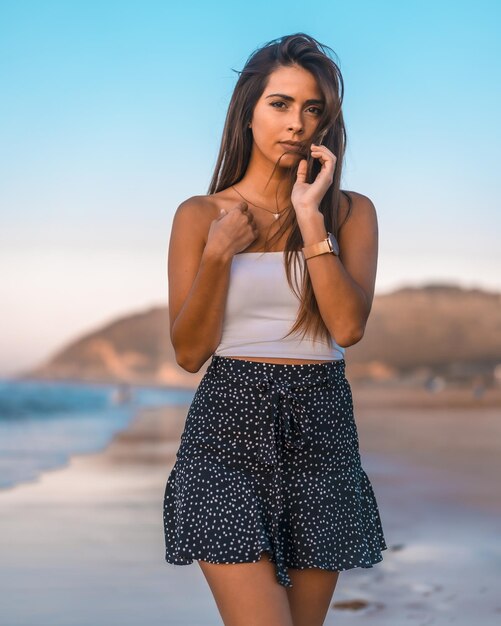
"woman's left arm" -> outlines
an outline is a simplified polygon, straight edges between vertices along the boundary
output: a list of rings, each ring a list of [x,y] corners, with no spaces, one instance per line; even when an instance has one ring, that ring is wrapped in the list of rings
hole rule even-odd
[[[371,200],[364,195],[356,193],[352,197],[352,212],[338,234],[340,257],[328,253],[312,257],[305,261],[321,315],[331,335],[340,346],[347,347],[360,341],[363,336],[373,300],[377,265],[378,231],[376,210]],[[319,210],[320,202],[333,181],[337,158],[326,146],[310,144],[311,155],[321,163],[321,169],[312,183],[306,182],[307,162],[305,158],[298,163],[297,176],[291,196],[304,246],[320,242],[327,237],[323,215]]]
[[[360,341],[363,336],[373,301],[377,266],[378,244],[378,226],[375,206],[369,198],[361,194],[352,194],[352,209],[348,219],[339,232],[338,241],[340,252],[339,257],[329,253],[311,257],[305,261],[321,315],[327,327],[337,343],[345,348]],[[302,211],[297,211],[298,224],[302,234],[303,245],[307,246],[319,242],[327,236],[323,216],[315,206],[310,209],[303,207]]]

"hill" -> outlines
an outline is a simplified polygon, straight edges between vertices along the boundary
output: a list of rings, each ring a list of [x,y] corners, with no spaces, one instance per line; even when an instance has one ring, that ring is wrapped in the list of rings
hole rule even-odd
[[[405,287],[385,295],[376,295],[363,340],[346,350],[347,367],[352,378],[370,380],[403,380],[426,381],[438,376],[450,380],[466,381],[480,378],[486,383],[492,382],[496,366],[501,363],[501,294],[444,284],[431,284],[420,287]],[[161,306],[126,316],[86,334],[60,349],[43,363],[29,371],[20,373],[19,377],[107,382],[125,382],[140,384],[194,386],[203,374],[208,363],[196,374],[187,373],[177,365],[169,334],[168,308]]]

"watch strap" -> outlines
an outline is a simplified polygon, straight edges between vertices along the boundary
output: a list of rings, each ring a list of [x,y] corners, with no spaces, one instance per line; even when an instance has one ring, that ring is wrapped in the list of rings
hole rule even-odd
[[[328,233],[326,238],[319,242],[302,248],[303,255],[305,260],[310,258],[316,256],[327,253],[331,253],[336,255],[336,251],[332,247],[330,237],[332,237],[331,233]]]

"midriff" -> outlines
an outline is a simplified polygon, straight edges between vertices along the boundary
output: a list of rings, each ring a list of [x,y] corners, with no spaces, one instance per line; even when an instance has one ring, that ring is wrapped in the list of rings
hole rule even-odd
[[[282,364],[297,364],[320,363],[325,363],[331,361],[321,360],[295,359],[286,359],[270,357],[241,357],[233,356],[228,358],[253,361],[264,362],[268,362]]]

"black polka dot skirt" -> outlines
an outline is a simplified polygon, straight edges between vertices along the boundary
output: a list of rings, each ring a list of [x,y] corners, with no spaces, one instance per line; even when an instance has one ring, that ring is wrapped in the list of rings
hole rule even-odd
[[[357,427],[354,419],[351,387],[345,375],[345,360],[298,364],[260,362],[213,355],[191,403],[174,464],[167,480],[163,506],[166,562],[177,565],[189,565],[194,559],[217,563],[256,563],[266,550],[275,566],[277,582],[284,586],[293,587],[287,568],[302,569],[316,567],[324,570],[341,571],[357,567],[368,568],[381,561],[386,545],[375,495],[369,479],[361,465]]]

